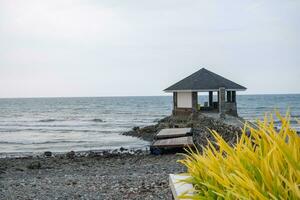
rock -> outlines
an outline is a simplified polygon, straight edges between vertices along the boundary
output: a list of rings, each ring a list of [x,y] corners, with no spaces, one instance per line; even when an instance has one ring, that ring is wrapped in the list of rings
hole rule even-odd
[[[119,153],[118,152],[118,151],[119,150],[115,149],[110,153],[115,154]]]
[[[140,127],[136,126],[135,128],[134,126],[132,130],[135,131],[139,131],[140,129]]]
[[[67,153],[66,156],[66,157],[70,159],[74,159],[75,157],[75,152],[73,151],[71,151]]]
[[[142,150],[138,149],[135,151],[135,154],[139,155],[137,154],[142,154]]]
[[[24,169],[20,168],[19,169],[18,167],[14,169],[17,171],[24,171]]]
[[[125,151],[129,150],[128,149],[121,147],[120,150],[121,152]]]
[[[105,122],[101,119],[96,118],[91,121],[95,122]]]
[[[28,165],[27,166],[28,169],[40,169],[41,167],[41,163],[39,161],[35,161],[33,162],[32,162]]]
[[[226,141],[232,144],[236,143],[237,134],[238,135],[242,134],[240,128],[226,124],[220,120],[211,118],[201,114],[196,117],[191,117],[169,116],[159,120],[157,124],[144,127],[140,128],[141,127],[135,127],[130,131],[121,134],[140,138],[147,141],[153,141],[156,134],[159,130],[166,128],[182,128],[189,127],[193,128],[193,139],[197,147],[200,149],[201,146],[205,146],[207,143],[207,138],[212,141],[215,141],[211,134],[209,130],[214,130],[218,132],[224,139]]]
[[[5,172],[8,168],[8,166],[3,163],[3,165],[1,162],[0,169],[0,174]]]
[[[95,152],[91,151],[87,153],[89,154],[87,156],[91,158],[97,157],[97,154]]]
[[[142,132],[151,133],[155,133],[157,130],[155,125],[149,125],[151,126],[147,126],[141,129],[140,131]]]
[[[66,185],[73,185],[73,186],[77,184],[77,181],[75,180],[67,180],[66,183]]]
[[[52,156],[52,152],[50,151],[45,151],[44,154],[45,157],[51,157]]]

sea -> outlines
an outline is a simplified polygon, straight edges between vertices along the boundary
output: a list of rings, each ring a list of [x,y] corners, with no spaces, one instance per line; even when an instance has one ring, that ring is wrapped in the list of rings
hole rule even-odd
[[[171,114],[172,106],[172,96],[148,96],[146,97],[91,97],[57,98],[32,98],[0,99],[0,155],[14,155],[37,154],[46,151],[58,152],[100,150],[110,150],[122,147],[131,149],[138,148],[146,148],[150,143],[134,137],[120,135],[121,133],[129,130],[136,126],[142,127],[153,124],[162,118]],[[284,94],[280,95],[243,95],[237,96],[238,114],[247,120],[252,121],[263,118],[267,113],[268,115],[276,110],[284,115],[289,110],[292,118],[291,123],[294,128],[300,131],[300,127],[297,119],[300,119],[300,94]],[[198,100],[202,103],[207,100],[207,96],[200,96]]]

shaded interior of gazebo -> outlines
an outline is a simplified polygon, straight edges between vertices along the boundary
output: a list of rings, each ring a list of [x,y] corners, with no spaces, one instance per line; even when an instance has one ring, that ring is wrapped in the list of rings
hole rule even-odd
[[[173,114],[177,115],[181,114],[188,114],[192,112],[219,112],[220,104],[221,103],[220,98],[220,91],[203,91],[199,92],[195,91],[191,92],[182,92],[178,91],[180,92],[173,92]],[[225,101],[225,105],[227,109],[226,114],[237,116],[236,99],[236,91],[225,91],[225,99],[222,101]],[[199,93],[203,96],[207,93],[207,100],[202,103],[199,102]],[[188,99],[189,94],[191,97],[191,106],[189,106],[187,102],[186,104],[182,101],[188,102],[188,100],[183,100],[184,98]]]

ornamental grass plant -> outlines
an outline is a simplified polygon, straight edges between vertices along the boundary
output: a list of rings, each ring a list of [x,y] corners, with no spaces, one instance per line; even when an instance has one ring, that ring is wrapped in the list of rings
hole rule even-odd
[[[212,130],[211,133],[216,140],[215,144],[208,140],[208,145],[204,147],[202,153],[196,150],[188,149],[184,159],[178,161],[187,167],[190,178],[183,181],[194,185],[193,191],[188,191],[179,198],[200,199],[258,199],[262,200],[277,199],[300,199],[300,138],[296,131],[290,127],[290,116],[288,113],[284,118],[277,112],[277,116],[280,121],[280,129],[275,128],[273,116],[267,117],[262,121],[258,120],[256,127],[245,125],[241,138],[237,138],[237,142],[234,146],[227,144],[221,136],[217,132]],[[192,196],[187,192],[193,192]]]

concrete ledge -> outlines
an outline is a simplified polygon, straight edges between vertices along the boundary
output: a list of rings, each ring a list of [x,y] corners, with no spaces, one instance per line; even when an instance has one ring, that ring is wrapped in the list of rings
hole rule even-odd
[[[179,200],[181,199],[177,197],[185,193],[192,195],[193,186],[194,185],[181,182],[180,181],[185,179],[188,178],[189,178],[189,176],[183,175],[170,174],[169,177],[169,183],[173,196],[175,200]]]
[[[187,136],[185,137],[171,138],[165,139],[161,139],[156,141],[151,145],[152,147],[163,148],[172,148],[179,147],[183,148],[184,147],[189,147],[193,148],[195,145],[193,141],[193,137],[191,136]]]
[[[160,130],[158,134],[155,137],[158,139],[173,138],[187,136],[185,135],[191,134],[191,128],[167,128]]]
[[[172,115],[179,116],[188,116],[193,113],[193,109],[191,108],[174,108],[172,113],[174,114]]]

